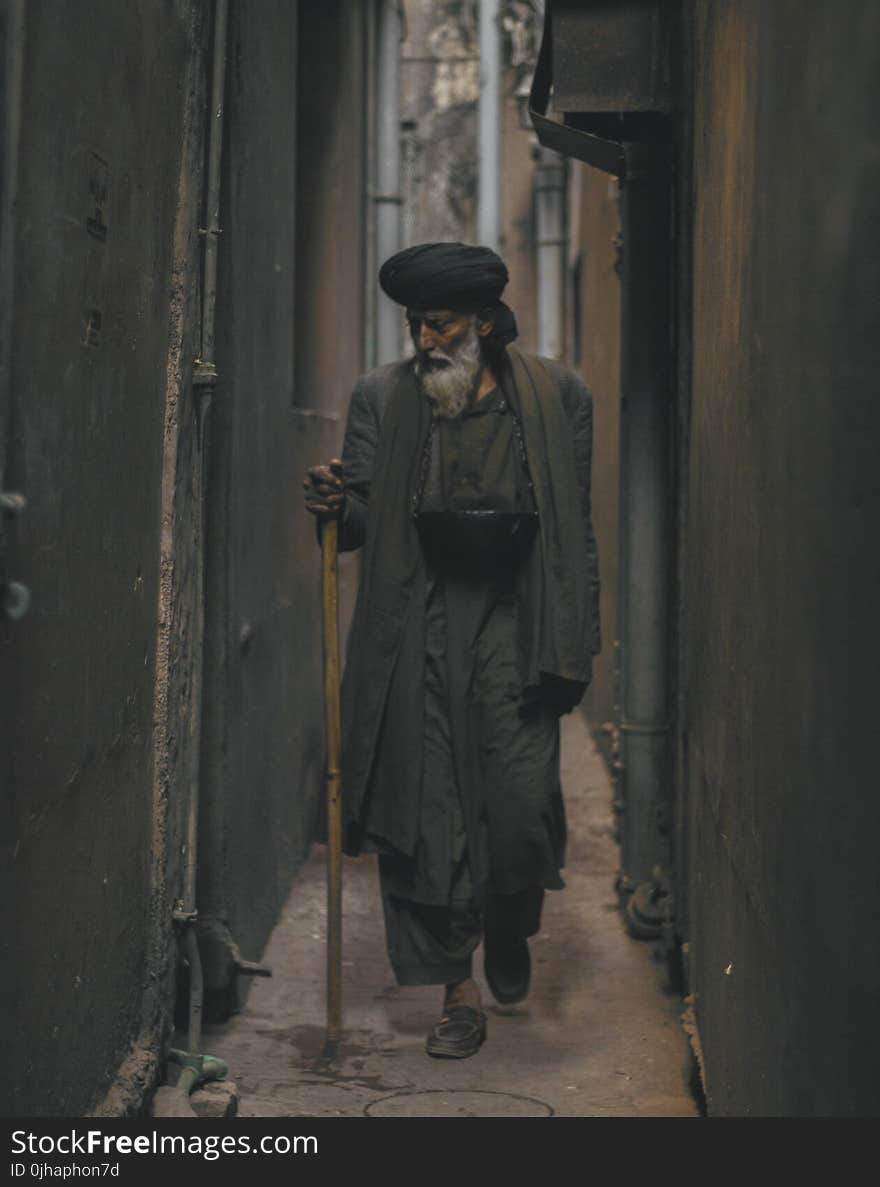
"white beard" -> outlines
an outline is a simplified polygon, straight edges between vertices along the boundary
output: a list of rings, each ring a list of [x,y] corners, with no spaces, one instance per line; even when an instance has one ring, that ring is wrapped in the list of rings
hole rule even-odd
[[[438,366],[430,367],[417,360],[416,369],[425,392],[434,407],[434,415],[439,418],[455,418],[463,411],[483,369],[483,363],[480,339],[473,322],[466,335],[450,354],[435,353],[432,357],[446,360]]]

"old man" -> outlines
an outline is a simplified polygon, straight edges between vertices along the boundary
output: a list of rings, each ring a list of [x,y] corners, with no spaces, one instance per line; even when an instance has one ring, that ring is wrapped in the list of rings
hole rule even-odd
[[[566,826],[559,771],[559,716],[579,702],[591,678],[591,656],[599,650],[597,553],[590,512],[592,399],[580,378],[555,362],[517,351],[515,316],[500,299],[509,275],[502,260],[487,248],[436,242],[406,249],[385,262],[378,277],[385,293],[405,308],[414,356],[375,370],[358,380],[351,399],[342,457],[308,471],[305,505],[318,516],[339,516],[341,549],[364,548],[342,691],[346,853],[377,852],[390,962],[400,985],[444,985],[442,1014],[427,1036],[428,1054],[451,1058],[473,1055],[486,1037],[486,1019],[471,963],[482,938],[486,979],[495,999],[508,1005],[526,996],[531,978],[528,938],[538,931],[545,889],[561,889]]]

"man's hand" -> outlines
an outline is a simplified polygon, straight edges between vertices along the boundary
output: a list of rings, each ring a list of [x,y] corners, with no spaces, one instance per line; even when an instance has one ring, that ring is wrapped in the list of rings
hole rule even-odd
[[[340,518],[344,507],[345,497],[343,483],[343,469],[341,459],[331,459],[328,463],[310,468],[304,481],[305,501],[307,510],[322,519]]]

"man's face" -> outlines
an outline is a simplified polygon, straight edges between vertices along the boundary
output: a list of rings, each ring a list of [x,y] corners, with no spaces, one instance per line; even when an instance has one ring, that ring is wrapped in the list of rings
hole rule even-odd
[[[416,352],[416,371],[419,376],[423,390],[433,404],[435,416],[451,418],[460,414],[475,391],[483,368],[480,330],[476,316],[450,310],[416,311],[409,310],[407,315]]]
[[[420,364],[428,371],[444,368],[453,363],[460,347],[468,337],[474,320],[472,316],[454,311],[441,309],[429,311],[407,311],[407,321]]]

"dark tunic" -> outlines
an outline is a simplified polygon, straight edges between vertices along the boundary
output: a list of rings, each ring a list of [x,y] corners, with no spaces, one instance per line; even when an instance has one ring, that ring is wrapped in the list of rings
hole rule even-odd
[[[506,893],[533,885],[555,889],[562,885],[558,872],[564,857],[565,827],[559,783],[557,714],[534,704],[524,716],[517,669],[517,608],[513,573],[498,568],[489,577],[429,567],[427,572],[423,766],[418,835],[413,856],[383,863],[386,892],[418,902],[443,906],[473,893],[473,886],[494,890],[491,867],[507,866]],[[502,392],[496,389],[470,404],[458,418],[434,420],[430,445],[430,466],[419,509],[429,512],[486,510],[504,513],[535,509],[509,406]]]
[[[461,795],[464,835],[475,856],[477,881],[486,874],[491,891],[511,895],[527,885],[557,886],[562,832],[555,717],[576,703],[589,680],[591,651],[598,650],[598,576],[589,502],[592,407],[588,390],[571,371],[512,349],[500,376],[501,393],[520,419],[540,522],[540,535],[510,587],[496,588],[489,583],[461,598],[444,577],[443,596],[444,700],[459,791],[473,784],[462,772],[482,771],[481,792]],[[426,753],[426,684],[431,684],[441,604],[432,586],[410,507],[419,485],[419,464],[431,425],[431,410],[407,361],[365,375],[356,386],[349,413],[343,456],[348,504],[340,541],[343,549],[365,545],[358,599],[350,633],[343,692],[345,846],[348,853],[360,852],[368,835],[378,839],[382,851],[413,859],[423,836]],[[471,420],[509,432],[508,418],[485,411]],[[502,757],[504,765],[498,779],[484,776]],[[510,450],[500,437],[490,448]],[[518,747],[528,756],[517,763]]]

